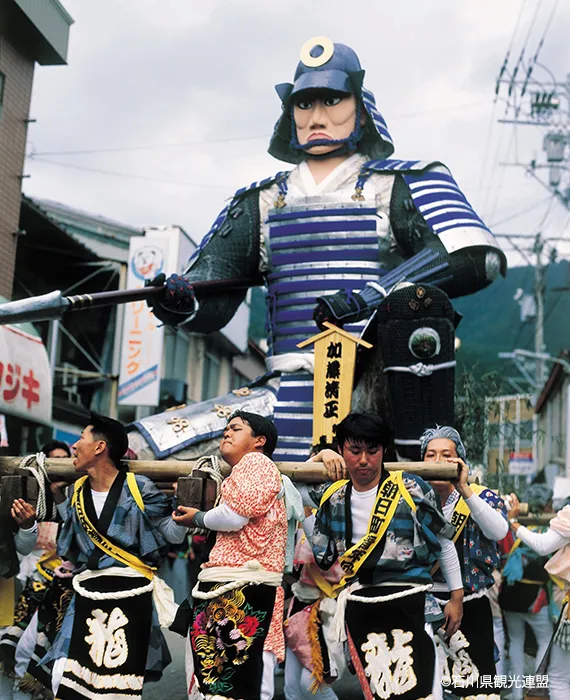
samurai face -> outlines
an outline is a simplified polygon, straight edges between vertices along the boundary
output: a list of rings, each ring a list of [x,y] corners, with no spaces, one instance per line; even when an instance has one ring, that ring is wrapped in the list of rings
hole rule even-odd
[[[295,99],[293,107],[293,116],[296,128],[298,142],[309,155],[322,156],[333,152],[341,147],[348,140],[355,130],[358,111],[356,97],[352,94],[319,90],[299,94]],[[365,116],[363,112],[360,116],[360,126],[365,123]],[[315,145],[307,148],[313,141]]]

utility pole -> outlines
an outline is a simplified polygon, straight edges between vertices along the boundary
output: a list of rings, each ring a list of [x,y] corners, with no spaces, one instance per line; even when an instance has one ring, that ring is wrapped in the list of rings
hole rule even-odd
[[[536,236],[533,251],[536,257],[535,274],[535,291],[536,311],[535,334],[536,370],[535,376],[537,389],[540,393],[545,380],[545,365],[544,360],[540,356],[545,352],[544,335],[544,306],[545,284],[545,267],[542,260],[542,256],[544,251],[544,243],[540,231]]]
[[[547,129],[543,141],[543,150],[546,155],[546,163],[533,159],[529,163],[515,162],[501,163],[501,165],[523,167],[527,173],[555,196],[566,208],[570,210],[570,171],[569,167],[570,133],[570,73],[560,82],[547,67],[537,61],[543,44],[542,39],[533,57],[526,61],[523,49],[513,68],[509,70],[510,52],[507,53],[495,85],[495,100],[504,99],[506,105],[504,118],[497,120],[503,124],[541,127]],[[544,171],[548,171],[548,181],[541,176]],[[562,100],[566,100],[566,109],[563,108]],[[545,80],[541,79],[544,74],[549,77]]]

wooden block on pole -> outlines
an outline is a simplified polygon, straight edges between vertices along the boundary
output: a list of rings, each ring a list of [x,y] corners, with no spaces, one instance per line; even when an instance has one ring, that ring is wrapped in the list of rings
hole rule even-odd
[[[204,480],[198,477],[192,476],[186,476],[178,479],[177,494],[177,504],[179,505],[201,509],[204,489]]]
[[[11,476],[3,476],[0,480],[0,517],[4,520],[5,516],[11,520],[11,515],[10,513],[13,501],[20,498],[26,500],[26,476],[13,475]]]
[[[214,508],[217,492],[216,482],[210,478],[209,473],[199,470],[194,470],[191,476],[178,478],[177,497],[177,503],[181,505],[193,507],[206,511]]]

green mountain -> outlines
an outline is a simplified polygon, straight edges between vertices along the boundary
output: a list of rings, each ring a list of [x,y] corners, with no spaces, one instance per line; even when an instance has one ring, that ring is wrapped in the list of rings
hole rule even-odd
[[[535,279],[535,269],[530,267],[512,267],[505,278],[500,278],[489,287],[475,294],[454,300],[454,307],[464,316],[457,329],[457,335],[462,342],[457,356],[458,364],[464,368],[479,371],[511,371],[512,363],[497,358],[498,352],[507,352],[517,348],[534,350],[534,319],[521,323],[521,307],[514,298],[519,288],[526,294],[533,294]],[[545,272],[546,283],[544,337],[547,352],[555,356],[564,348],[570,348],[570,264],[566,261],[549,264]],[[555,291],[563,287],[565,291]]]

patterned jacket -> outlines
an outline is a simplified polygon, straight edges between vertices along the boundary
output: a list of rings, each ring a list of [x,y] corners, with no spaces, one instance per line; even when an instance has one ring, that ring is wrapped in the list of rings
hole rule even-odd
[[[363,564],[358,574],[358,578],[362,584],[376,584],[386,582],[432,583],[430,571],[442,550],[437,535],[452,537],[453,529],[444,517],[433,489],[419,476],[403,473],[404,484],[417,507],[415,514],[406,502],[401,498],[385,535]],[[351,509],[350,505],[352,486],[350,482],[338,490],[318,509],[312,541],[315,560],[322,569],[328,570],[342,554],[353,545]],[[319,486],[309,492],[316,505],[320,504],[320,498],[330,483]]]
[[[465,526],[456,543],[456,547],[460,562],[465,593],[470,594],[489,588],[494,585],[493,570],[500,568],[501,560],[498,543],[485,537],[479,526],[472,517],[469,517]],[[507,511],[503,500],[490,489],[486,488],[478,494],[480,498],[497,510],[507,519]],[[444,511],[448,512],[448,508],[454,508],[459,496],[458,492],[454,491],[446,503]],[[439,581],[443,581],[443,577],[439,570],[434,578]]]

